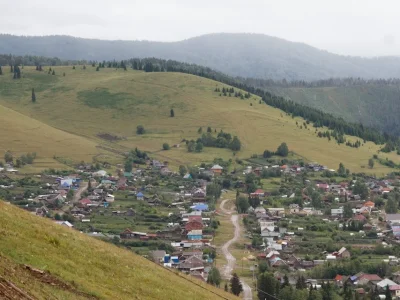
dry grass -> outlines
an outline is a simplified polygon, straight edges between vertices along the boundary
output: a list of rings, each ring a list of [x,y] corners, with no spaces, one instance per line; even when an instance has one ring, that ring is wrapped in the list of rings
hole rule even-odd
[[[302,123],[302,119],[292,119],[280,111],[259,103],[259,98],[255,97],[249,100],[242,100],[232,97],[221,97],[213,91],[216,85],[224,86],[214,81],[186,74],[174,73],[147,73],[130,70],[101,69],[98,73],[92,66],[83,71],[79,66],[75,71],[70,67],[55,67],[57,76],[49,75],[45,72],[39,73],[31,68],[24,67],[24,78],[19,81],[13,81],[9,75],[0,77],[0,103],[30,117],[37,119],[51,126],[86,138],[95,143],[103,142],[95,136],[101,132],[106,132],[127,138],[112,146],[124,150],[136,147],[153,153],[157,158],[170,160],[174,164],[198,164],[203,161],[209,161],[216,157],[233,158],[232,151],[210,148],[199,154],[188,153],[185,148],[173,148],[169,151],[160,151],[163,142],[174,144],[178,143],[184,138],[199,138],[197,131],[200,126],[204,130],[209,126],[218,131],[223,130],[239,136],[243,145],[243,150],[238,153],[237,157],[246,158],[255,153],[261,154],[265,149],[275,150],[280,143],[286,142],[291,149],[306,160],[315,161],[336,169],[341,161],[352,171],[382,174],[387,172],[389,168],[377,165],[371,170],[367,168],[369,158],[380,148],[370,142],[358,149],[350,148],[325,139],[317,138],[313,128],[307,130],[296,127],[296,121]],[[144,125],[147,132],[144,136],[136,136],[136,126],[140,124]],[[32,87],[36,88],[37,103],[30,103],[30,92]],[[379,154],[383,157],[388,157],[396,162],[400,162],[399,156],[393,154]],[[175,117],[171,118],[168,113],[172,107],[175,112]],[[65,71],[66,77],[60,76]]]
[[[181,274],[175,274],[129,251],[89,237],[79,232],[53,223],[52,221],[34,216],[13,206],[0,201],[0,255],[6,257],[11,263],[0,263],[0,272],[9,280],[15,279],[10,269],[17,264],[28,264],[40,269],[49,271],[66,282],[73,283],[81,291],[98,297],[102,299],[237,299],[237,298],[221,290]],[[41,284],[16,281],[16,285],[40,299],[50,299],[46,297],[51,287],[44,290]],[[52,299],[76,299],[61,292],[62,296]]]

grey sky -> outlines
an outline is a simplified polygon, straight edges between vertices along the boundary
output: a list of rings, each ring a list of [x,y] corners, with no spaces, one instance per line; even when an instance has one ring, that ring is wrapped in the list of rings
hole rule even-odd
[[[303,42],[322,49],[341,54],[369,56],[380,55],[400,55],[400,19],[398,15],[400,4],[399,0],[361,0],[357,1],[353,0],[241,0],[173,0],[112,0],[0,0],[0,32],[21,35],[45,35],[62,34],[88,38],[136,40],[176,41],[208,33],[223,32],[244,32],[261,33],[295,41]]]

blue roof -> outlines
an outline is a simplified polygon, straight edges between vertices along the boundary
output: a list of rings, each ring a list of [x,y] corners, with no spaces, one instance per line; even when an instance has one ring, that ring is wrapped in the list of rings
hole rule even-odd
[[[144,196],[143,193],[139,192],[138,194],[137,192],[137,197],[143,197]]]
[[[208,210],[208,204],[200,203],[201,204],[197,204],[191,207],[192,208],[195,210],[201,211]]]
[[[355,281],[357,278],[357,276],[355,275],[351,276],[350,279],[351,281]]]

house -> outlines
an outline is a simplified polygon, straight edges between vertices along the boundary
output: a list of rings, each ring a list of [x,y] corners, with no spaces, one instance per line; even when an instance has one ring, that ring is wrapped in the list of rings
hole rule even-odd
[[[323,190],[324,192],[328,192],[329,190],[329,184],[325,183],[319,183],[315,185],[318,187],[316,188]]]
[[[154,250],[149,252],[149,257],[156,263],[160,263],[164,261],[164,257],[166,256],[166,251],[162,250]]]
[[[217,164],[215,165],[211,168],[211,171],[216,175],[222,174],[223,168],[223,167]]]
[[[134,232],[129,229],[125,229],[121,234],[120,232],[120,238],[123,239],[132,239],[137,238],[144,237],[148,234],[141,232]]]
[[[340,217],[340,219],[343,215],[343,207],[341,207],[337,209],[331,209],[331,216],[334,217]]]
[[[264,207],[258,206],[260,207],[255,208],[254,213],[257,214],[257,213],[266,214],[266,209]]]
[[[400,283],[400,271],[398,271],[392,274],[393,278],[394,281],[398,283]]]
[[[273,267],[277,267],[282,266],[287,264],[279,257],[275,257],[269,260],[269,262],[270,266]]]
[[[284,217],[285,215],[285,209],[283,208],[268,208],[268,211],[271,215],[276,216],[280,216]]]
[[[192,175],[189,173],[188,173],[184,175],[183,178],[184,179],[192,179]]]
[[[206,198],[206,191],[201,188],[196,188],[192,193],[192,200],[198,202],[205,202]]]
[[[373,285],[383,280],[376,274],[363,274],[357,277],[358,276],[356,276],[354,284],[363,286],[369,284],[369,285]]]
[[[86,198],[85,198],[81,200],[80,199],[79,203],[81,207],[86,207],[90,204],[92,204],[92,201],[90,199]]]
[[[190,240],[201,240],[203,236],[202,231],[203,230],[192,230],[187,233],[187,238]]]
[[[144,200],[144,194],[142,192],[138,192],[136,195],[137,200]]]
[[[49,213],[49,209],[45,206],[43,206],[39,208],[36,208],[35,214],[38,216],[40,216],[44,217],[48,215]]]
[[[374,208],[375,207],[375,203],[371,201],[368,201],[364,203],[363,206],[366,207]]]
[[[335,280],[335,284],[339,286],[343,286],[344,280],[343,281],[344,277],[345,276],[337,274],[334,280]]]
[[[188,232],[192,231],[193,230],[202,230],[204,226],[202,220],[202,218],[189,217],[189,221],[185,224],[185,231]]]
[[[202,259],[197,256],[191,256],[184,261],[182,262],[178,265],[178,269],[185,272],[198,271],[204,270],[204,263]]]
[[[390,286],[389,287],[390,292],[391,290],[392,296],[392,297],[396,297],[394,298],[399,299],[400,297],[400,285],[392,285]]]
[[[343,247],[338,251],[333,253],[332,255],[336,256],[338,258],[350,258],[351,255],[349,251],[344,247]]]
[[[173,226],[167,228],[167,229],[160,231],[157,232],[158,236],[165,239],[168,239],[176,241],[179,240],[180,242],[182,235],[182,227],[181,229],[180,225],[175,225]]]
[[[190,207],[194,210],[197,211],[208,211],[208,204],[202,203],[194,203],[194,205]]]
[[[93,173],[93,176],[96,177],[105,177],[107,174],[107,172],[103,170],[99,170],[99,171]]]
[[[394,286],[399,285],[393,281],[389,279],[386,278],[376,283],[377,287],[382,290],[386,290],[387,285],[388,286],[391,287],[389,286]]]
[[[265,192],[261,189],[257,189],[256,191],[250,194],[250,197],[253,198],[263,198],[265,196]]]
[[[115,197],[113,195],[109,194],[107,194],[105,198],[105,201],[109,203],[111,203],[115,201]]]
[[[60,225],[70,228],[74,227],[73,226],[70,222],[66,221],[57,221],[54,223],[56,223]]]

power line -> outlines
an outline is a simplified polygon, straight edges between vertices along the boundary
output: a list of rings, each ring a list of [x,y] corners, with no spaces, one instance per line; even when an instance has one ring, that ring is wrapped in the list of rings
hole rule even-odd
[[[268,293],[257,288],[256,287],[257,291],[258,291],[263,293],[277,300],[281,300],[280,299]]]

